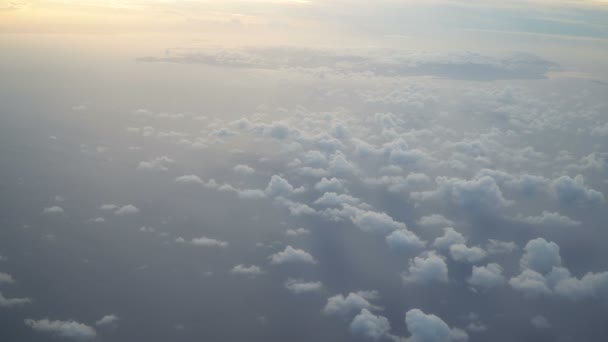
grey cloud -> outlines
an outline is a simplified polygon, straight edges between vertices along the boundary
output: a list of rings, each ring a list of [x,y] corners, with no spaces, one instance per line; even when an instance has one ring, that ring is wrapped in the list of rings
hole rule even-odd
[[[295,294],[309,293],[314,292],[318,292],[323,288],[323,284],[319,281],[312,282],[308,282],[298,279],[288,279],[284,285],[288,290]]]
[[[470,285],[487,289],[493,288],[502,285],[506,282],[505,278],[502,273],[503,269],[499,264],[495,263],[490,263],[485,266],[473,266],[472,273],[471,277],[467,281]]]
[[[375,291],[359,291],[350,293],[345,297],[344,295],[340,294],[328,298],[327,302],[323,310],[323,313],[329,315],[338,315],[345,316],[363,309],[375,310],[381,309],[369,302],[378,298],[378,293]]]
[[[435,315],[425,313],[419,309],[411,309],[406,314],[405,320],[408,329],[411,335],[408,339],[408,341],[415,342],[461,342],[468,341],[468,336],[466,332],[457,328],[450,328],[442,319]]]
[[[440,256],[433,252],[428,252],[424,254],[416,257],[412,260],[410,260],[408,271],[402,274],[402,279],[405,284],[414,283],[427,284],[433,282],[437,282],[448,283],[448,268],[444,259]]]
[[[307,252],[301,249],[296,249],[291,246],[287,246],[283,251],[275,253],[269,257],[271,264],[297,263],[317,264],[317,262],[313,256]]]
[[[351,333],[356,336],[377,340],[386,335],[387,335],[390,330],[390,324],[387,318],[379,315],[375,315],[368,310],[364,308],[352,321],[349,328]]]
[[[81,341],[87,341],[94,340],[97,336],[95,329],[87,325],[72,320],[70,321],[66,321],[43,319],[39,320],[27,319],[23,322],[28,326],[37,331],[57,336],[63,338]]]

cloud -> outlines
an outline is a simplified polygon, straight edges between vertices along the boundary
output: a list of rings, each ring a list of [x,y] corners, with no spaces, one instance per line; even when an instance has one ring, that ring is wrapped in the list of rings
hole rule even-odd
[[[518,248],[516,244],[512,242],[501,241],[493,239],[489,239],[487,244],[486,245],[486,249],[487,253],[491,255],[500,254],[505,254],[510,253],[514,251]]]
[[[540,216],[531,216],[525,217],[520,215],[516,217],[516,221],[522,222],[531,225],[541,226],[556,227],[572,227],[581,225],[581,222],[572,219],[566,216],[561,215],[556,212],[543,211]]]
[[[288,236],[295,237],[299,236],[308,235],[311,233],[310,230],[303,228],[298,228],[296,229],[290,229],[286,230],[285,234]]]
[[[364,232],[375,233],[388,233],[398,229],[407,230],[407,227],[404,223],[396,221],[386,213],[369,210],[364,210],[356,208],[351,208],[353,214],[351,217],[352,222]]]
[[[289,278],[284,284],[286,288],[294,294],[298,294],[314,292],[318,292],[323,289],[323,285],[320,281],[312,282],[308,282],[297,279],[293,279]]]
[[[273,175],[270,180],[265,191],[266,195],[270,197],[289,197],[292,195],[301,193],[305,191],[305,187],[294,188],[287,180],[282,177],[278,175]]]
[[[283,207],[289,210],[290,214],[294,216],[313,215],[318,214],[315,210],[309,206],[303,203],[293,201],[289,199],[282,197],[278,197],[273,201],[277,205]]]
[[[461,342],[468,341],[468,336],[466,332],[457,328],[450,328],[442,319],[435,315],[431,314],[426,314],[419,309],[411,309],[406,313],[405,320],[407,328],[411,335],[407,340],[413,342]]]
[[[417,220],[418,225],[425,227],[449,227],[454,226],[454,222],[450,220],[439,214],[433,214],[431,215],[421,217],[418,221]]]
[[[451,227],[445,227],[444,230],[444,235],[435,239],[433,246],[439,250],[445,251],[449,251],[450,247],[455,244],[462,244],[466,243],[466,238],[460,233],[456,231]]]
[[[58,337],[80,341],[87,341],[94,340],[97,336],[95,329],[87,325],[74,321],[66,321],[43,319],[41,320],[25,319],[25,324],[35,330],[41,332],[50,334]]]
[[[243,275],[251,277],[256,277],[256,276],[264,274],[260,267],[256,266],[257,265],[246,266],[242,264],[240,264],[233,267],[230,272],[233,274],[239,275]]]
[[[482,248],[476,246],[472,247],[468,247],[464,244],[460,243],[458,244],[452,244],[449,249],[451,258],[456,261],[466,262],[475,264],[479,262],[485,258],[487,254]]]
[[[532,317],[530,321],[530,322],[534,328],[542,330],[551,328],[551,325],[547,319],[547,318],[541,315],[537,315],[533,317]]]
[[[118,320],[119,320],[119,317],[113,314],[109,314],[104,316],[100,319],[95,322],[95,325],[99,327],[111,327],[116,325]]]
[[[1,291],[0,294],[0,307],[10,308],[11,307],[21,306],[22,305],[31,303],[33,301],[29,298],[5,298]]]
[[[188,241],[180,237],[178,237],[175,241],[179,243],[187,243],[196,246],[213,247],[217,247],[224,248],[228,246],[228,242],[214,239],[203,236],[198,238],[193,238],[192,240]]]
[[[288,69],[306,72],[313,72],[321,68],[336,75],[353,74],[361,74],[388,77],[419,76],[435,76],[443,78],[484,81],[503,79],[527,79],[544,78],[547,72],[556,68],[556,64],[531,54],[515,54],[498,58],[486,56],[470,52],[458,53],[437,53],[372,50],[354,54],[336,49],[311,49],[291,47],[257,47],[255,48],[227,49],[215,50],[207,49],[194,52],[190,51],[180,52],[164,57],[141,57],[136,60],[140,62],[154,62],[198,64],[237,68],[274,69]]]
[[[255,169],[247,165],[241,164],[237,165],[233,168],[233,169],[235,173],[242,175],[249,175],[255,173]]]
[[[410,231],[406,229],[402,229],[394,231],[386,237],[386,241],[390,248],[398,250],[410,251],[414,252],[418,252],[426,247],[426,241],[421,240],[417,235]]]
[[[129,205],[124,205],[114,211],[114,214],[118,216],[125,216],[139,213],[139,209],[133,205],[131,204],[127,204]]]
[[[305,251],[300,249],[296,249],[291,246],[287,246],[284,251],[278,252],[274,254],[269,257],[271,264],[297,263],[301,263],[316,264],[317,262],[312,255]]]
[[[378,340],[389,333],[390,329],[390,324],[387,318],[377,315],[372,314],[370,311],[364,308],[352,321],[349,328],[350,332],[355,336]]]
[[[174,182],[180,184],[190,184],[203,185],[205,184],[200,177],[190,174],[191,175],[186,175],[180,176],[174,179]]]
[[[0,272],[0,284],[10,284],[14,283],[14,279],[13,278],[10,274],[2,272]]]
[[[43,209],[43,214],[50,214],[48,215],[57,214],[62,214],[64,213],[64,209],[58,206],[50,206],[52,207],[47,207]]]
[[[485,266],[473,266],[472,273],[471,277],[466,280],[470,285],[481,288],[488,289],[500,286],[506,282],[505,278],[502,274],[503,270],[499,264],[495,263],[490,263]]]
[[[530,269],[543,274],[550,272],[553,268],[561,266],[561,257],[559,251],[559,246],[553,242],[549,242],[542,238],[536,238],[538,239],[531,240],[527,243],[524,249],[525,252],[520,261],[520,265],[522,269]]]
[[[114,204],[104,204],[100,206],[99,209],[103,211],[112,211],[118,208],[118,206]]]
[[[148,161],[143,161],[138,164],[137,170],[144,171],[167,171],[170,164],[174,163],[174,160],[168,157],[164,156],[160,156],[155,158]]]
[[[584,177],[582,175],[578,175],[573,178],[566,176],[559,177],[551,182],[552,189],[560,202],[566,204],[604,203],[605,201],[604,195],[600,192],[589,188],[585,185]]]
[[[413,283],[427,284],[433,282],[437,282],[448,283],[448,267],[443,258],[434,252],[428,252],[411,260],[410,261],[408,271],[402,274],[402,279],[406,284]]]
[[[505,199],[500,188],[492,177],[488,176],[484,176],[468,180],[456,178],[437,177],[436,182],[439,186],[433,191],[413,192],[410,194],[411,198],[417,201],[442,201],[470,211],[471,213],[481,211],[496,211],[512,205],[513,201]]]
[[[356,206],[362,203],[360,199],[344,194],[339,194],[332,192],[325,192],[321,197],[314,201],[314,204],[320,206],[332,207],[338,206],[342,206],[345,204]]]
[[[320,192],[340,192],[344,191],[345,187],[345,181],[339,179],[334,177],[330,178],[323,177],[321,180],[314,185],[315,190],[319,191]]]
[[[355,312],[357,312],[363,309],[374,310],[381,309],[373,304],[369,301],[379,298],[377,291],[359,291],[350,293],[345,297],[342,293],[328,298],[327,302],[322,312],[327,315],[335,315],[346,316]]]
[[[545,277],[541,274],[533,270],[525,269],[518,276],[512,277],[509,281],[510,286],[514,289],[518,291],[523,292],[526,296],[533,297],[541,295],[546,295],[551,294],[551,290],[547,285]]]

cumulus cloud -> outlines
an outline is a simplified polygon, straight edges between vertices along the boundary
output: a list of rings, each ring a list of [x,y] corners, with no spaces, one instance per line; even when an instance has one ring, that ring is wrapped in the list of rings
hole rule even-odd
[[[417,221],[418,225],[425,227],[450,227],[454,226],[454,222],[446,218],[442,215],[438,214],[434,214],[422,217]]]
[[[345,187],[345,181],[339,179],[334,177],[328,179],[328,178],[323,177],[321,180],[314,185],[314,189],[320,192],[340,192],[344,191]]]
[[[456,231],[451,227],[444,228],[444,235],[438,238],[433,242],[433,246],[439,250],[445,251],[449,251],[450,247],[455,244],[462,244],[466,243],[466,238],[460,233]]]
[[[139,213],[139,209],[135,206],[131,204],[128,204],[116,209],[114,212],[115,215],[120,216],[125,216]]]
[[[416,257],[410,261],[408,270],[402,274],[402,278],[405,284],[414,283],[427,284],[433,282],[441,282],[445,283],[448,282],[448,268],[444,259],[440,256],[433,252],[428,252],[424,254]]]
[[[543,211],[541,215],[537,216],[529,216],[525,217],[520,215],[516,217],[516,220],[530,225],[542,226],[555,227],[572,227],[581,225],[581,222],[572,219],[566,216],[561,215],[556,212]]]
[[[377,291],[359,291],[350,293],[345,297],[342,293],[328,298],[327,302],[323,310],[323,313],[329,315],[335,315],[346,316],[355,312],[357,312],[363,309],[374,310],[382,309],[374,305],[371,302],[379,297]]]
[[[233,169],[235,173],[242,175],[249,175],[255,173],[255,169],[247,165],[241,164],[237,165],[233,168]]]
[[[291,246],[287,246],[284,251],[278,252],[274,254],[269,257],[271,264],[297,263],[301,263],[316,264],[317,262],[313,256],[307,252],[301,249],[296,249]]]
[[[304,293],[317,292],[319,291],[324,287],[320,281],[311,282],[307,282],[299,279],[289,279],[284,283],[285,287],[290,291],[295,294],[300,294]]]
[[[94,340],[97,336],[95,329],[87,325],[72,320],[70,321],[66,321],[43,319],[39,320],[25,319],[25,324],[33,329],[33,330],[53,335],[58,337],[80,341],[87,341]]]
[[[293,201],[289,199],[282,197],[277,197],[274,201],[275,204],[281,207],[287,208],[291,215],[296,216],[309,215],[313,215],[317,214],[316,210],[312,208],[306,204],[299,202]]]
[[[386,335],[387,335],[390,330],[390,324],[387,318],[379,315],[375,315],[368,310],[364,308],[352,321],[349,328],[351,333],[355,336],[377,340]]]
[[[452,244],[449,249],[451,258],[456,261],[472,263],[478,263],[486,257],[487,253],[481,248],[476,246],[472,247],[468,247],[464,244],[461,243],[457,244]]]
[[[213,247],[217,247],[224,248],[228,246],[228,242],[210,238],[203,236],[198,238],[194,238],[189,241],[187,241],[181,237],[178,237],[175,241],[179,243],[187,243],[196,246]]]
[[[240,264],[233,267],[230,272],[233,274],[239,275],[243,275],[251,277],[253,277],[264,274],[264,273],[260,267],[255,265],[246,266],[242,264]]]
[[[566,176],[562,176],[556,179],[551,182],[552,190],[561,203],[568,204],[602,203],[605,202],[605,197],[601,192],[588,188],[585,183],[584,177],[582,175],[578,175],[573,178]]]
[[[62,207],[56,206],[50,206],[52,207],[47,207],[43,209],[43,214],[50,214],[48,215],[57,214],[62,214],[64,213],[64,209]]]
[[[411,335],[407,340],[413,342],[461,342],[468,341],[468,334],[463,330],[456,328],[450,328],[442,319],[435,315],[431,314],[426,314],[419,309],[411,309],[406,314],[405,320],[407,328]]]
[[[295,194],[303,193],[306,189],[303,187],[294,188],[286,179],[278,175],[273,175],[266,188],[265,192],[267,196],[272,197],[289,197]]]
[[[438,200],[473,212],[484,211],[495,211],[512,205],[513,201],[506,199],[494,178],[487,176],[484,176],[468,180],[456,178],[440,177],[436,178],[437,188],[431,191],[413,192],[409,195],[415,200],[420,201]]]
[[[500,286],[504,284],[506,280],[502,273],[503,269],[499,264],[495,263],[490,263],[485,266],[473,266],[471,278],[470,276],[467,281],[470,285],[481,288],[488,289]]]
[[[201,178],[195,175],[191,174],[189,175],[185,175],[177,177],[174,180],[175,183],[182,184],[187,184],[204,185],[205,183]]]
[[[111,327],[116,325],[119,319],[119,317],[113,314],[109,314],[104,316],[95,322],[95,325],[99,327]]]
[[[407,230],[407,227],[404,223],[396,221],[386,213],[369,210],[364,210],[356,208],[350,208],[353,213],[351,217],[352,222],[364,232],[375,233],[388,233],[398,229]]]
[[[31,303],[31,299],[29,298],[5,298],[1,291],[0,294],[0,307],[4,307],[7,308],[19,306],[26,304]]]
[[[527,243],[524,249],[525,252],[520,261],[520,266],[524,269],[529,269],[543,274],[551,271],[555,267],[560,267],[562,262],[559,250],[559,246],[553,242],[549,242],[542,238],[536,238],[538,239],[531,240]]]
[[[390,248],[398,250],[410,251],[414,252],[418,252],[426,247],[426,241],[421,240],[417,235],[410,231],[406,229],[402,229],[394,231],[386,237],[386,241]]]
[[[149,160],[140,162],[137,167],[137,170],[144,171],[167,171],[170,164],[174,163],[174,160],[166,156],[161,156]]]

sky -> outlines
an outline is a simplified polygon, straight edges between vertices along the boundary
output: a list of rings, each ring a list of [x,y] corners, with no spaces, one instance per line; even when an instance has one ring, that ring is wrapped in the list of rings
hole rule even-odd
[[[226,0],[0,1],[0,342],[318,341],[449,342],[480,341],[601,341],[607,339],[608,287],[608,97],[608,2],[588,0],[471,1],[449,0]]]

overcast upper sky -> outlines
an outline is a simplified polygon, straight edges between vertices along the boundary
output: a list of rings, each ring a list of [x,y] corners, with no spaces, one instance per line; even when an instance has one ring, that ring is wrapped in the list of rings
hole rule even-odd
[[[465,1],[455,0],[226,0],[24,1],[0,1],[0,342],[320,341],[470,342],[555,341],[592,342],[608,340],[608,96],[608,2],[596,0]]]

